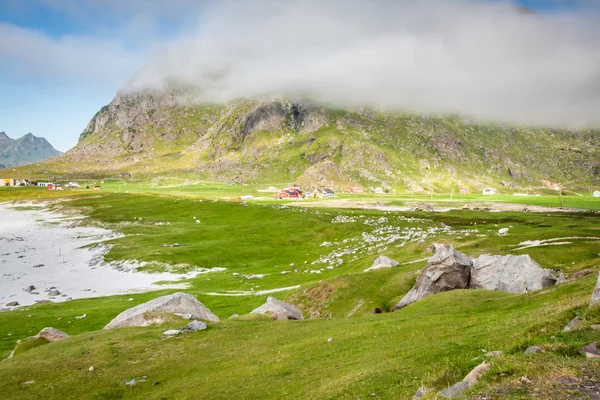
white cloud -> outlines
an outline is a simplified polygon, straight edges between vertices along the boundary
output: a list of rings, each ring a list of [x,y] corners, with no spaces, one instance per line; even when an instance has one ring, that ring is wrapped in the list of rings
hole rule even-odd
[[[225,0],[212,4],[204,16],[205,23],[154,54],[146,66],[131,80],[125,89],[160,88],[173,81],[198,87],[203,101],[227,101],[238,97],[281,96],[305,96],[342,105],[368,105],[385,109],[409,110],[430,113],[456,113],[492,120],[531,124],[580,126],[600,124],[600,34],[595,13],[521,14],[512,4],[462,0],[389,1],[383,0],[312,0],[298,1],[258,0],[238,1]]]

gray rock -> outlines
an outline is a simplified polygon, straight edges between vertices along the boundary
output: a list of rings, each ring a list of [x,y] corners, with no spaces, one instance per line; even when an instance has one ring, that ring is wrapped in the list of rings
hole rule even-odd
[[[190,314],[196,319],[214,322],[219,321],[219,318],[193,296],[181,292],[170,295],[163,296],[124,311],[107,324],[104,329],[108,329],[135,326],[147,326],[153,323],[145,318],[145,314],[154,312]]]
[[[542,353],[543,351],[543,349],[541,347],[537,346],[530,346],[525,350],[524,354],[528,355],[529,354]]]
[[[228,318],[230,319],[239,317],[239,315],[237,314],[233,314]]]
[[[600,352],[598,348],[596,343],[589,344],[591,345],[586,346],[582,349],[582,353],[589,359],[593,359],[600,358]]]
[[[489,358],[492,357],[499,357],[503,354],[502,351],[492,351],[484,354],[484,356]]]
[[[172,330],[168,330],[164,332],[164,335],[169,336],[173,336],[178,335],[183,332],[181,330],[173,329]]]
[[[23,289],[25,291],[29,293],[33,292],[36,289],[35,286],[31,285]]]
[[[494,290],[512,293],[525,293],[538,290],[556,284],[556,279],[549,270],[542,268],[527,255],[514,256],[510,255],[504,256],[495,256],[483,255],[472,261],[470,288],[475,289],[481,289]]]
[[[273,297],[268,297],[266,303],[258,308],[251,311],[251,314],[259,314],[272,315],[274,319],[279,320],[304,320],[302,313],[296,308],[284,302],[278,300]]]
[[[195,320],[195,321],[190,322],[184,330],[188,332],[195,332],[201,330],[205,330],[207,329],[207,325],[203,322]]]
[[[461,381],[450,387],[439,392],[438,395],[444,398],[455,398],[459,396],[465,391],[469,389],[469,383],[465,381]]]
[[[559,272],[557,276],[556,284],[559,284],[567,282],[567,279],[563,272]]]
[[[16,301],[11,301],[13,302],[9,302],[5,304],[8,307],[15,307],[19,305],[20,304]]]
[[[130,386],[135,386],[137,382],[136,379],[132,379],[132,380],[125,382],[125,385]]]
[[[501,236],[507,236],[509,231],[509,228],[502,228],[498,231],[498,235]]]
[[[593,324],[595,325],[591,325],[590,328],[593,330],[600,330],[600,324]]]
[[[420,386],[417,391],[413,397],[413,400],[420,400],[432,390],[424,386]]]
[[[43,329],[35,336],[33,337],[37,338],[41,338],[45,339],[50,342],[54,342],[62,340],[69,337],[69,335],[55,328],[49,327],[47,327]]]
[[[48,292],[48,296],[56,297],[56,296],[60,295],[60,292],[56,289],[52,289]]]
[[[600,304],[600,276],[599,274],[598,280],[595,287],[590,304],[591,307],[595,306],[599,304]]]
[[[434,254],[428,261],[424,270],[420,273],[414,286],[403,298],[396,306],[393,310],[398,310],[421,299],[437,293],[458,289],[467,289],[469,285],[471,265],[471,260],[464,254],[453,249],[452,245],[444,245],[434,244],[432,247]]]
[[[581,321],[581,319],[579,315],[577,315],[572,321],[567,324],[563,330],[563,332],[567,332],[571,331],[575,329],[580,325]]]
[[[484,362],[477,366],[471,371],[470,370],[469,374],[462,380],[467,382],[468,383],[470,387],[476,384],[481,378],[484,375],[489,371],[490,367],[490,365],[485,362]]]
[[[396,261],[386,256],[379,256],[374,262],[372,266],[364,271],[365,272],[385,268],[391,268],[399,265],[400,264]]]

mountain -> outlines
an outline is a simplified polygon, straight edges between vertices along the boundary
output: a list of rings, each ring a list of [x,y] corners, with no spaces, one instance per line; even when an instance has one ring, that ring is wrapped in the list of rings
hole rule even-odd
[[[67,177],[131,175],[136,178],[176,176],[180,178],[243,183],[298,183],[305,186],[321,185],[378,187],[402,191],[419,191],[463,186],[476,190],[489,186],[510,189],[543,185],[542,181],[549,181],[573,188],[583,188],[600,183],[600,130],[575,131],[479,123],[456,116],[426,116],[336,108],[307,101],[279,99],[238,101],[227,104],[196,104],[191,92],[172,90],[168,92],[147,92],[119,95],[95,115],[82,133],[78,145],[61,157],[22,170],[23,174],[36,175],[50,174]]]
[[[18,139],[12,139],[7,136],[5,132],[0,132],[0,166],[5,168],[24,165],[38,162],[61,155],[62,153],[54,148],[45,138],[37,137],[29,133]]]

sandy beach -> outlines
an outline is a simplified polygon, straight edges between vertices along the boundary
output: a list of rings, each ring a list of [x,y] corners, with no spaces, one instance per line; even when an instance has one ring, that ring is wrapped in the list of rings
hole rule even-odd
[[[116,233],[105,229],[82,226],[76,223],[81,217],[66,216],[57,212],[10,204],[0,204],[0,309],[7,307],[7,303],[16,302],[20,305],[30,305],[43,300],[58,302],[74,299],[150,291],[173,287],[185,287],[185,283],[166,286],[153,284],[159,281],[175,281],[195,276],[195,273],[183,275],[168,273],[153,274],[137,272],[133,269],[123,268],[123,263],[113,265],[103,262],[103,256],[109,246],[101,246],[81,247],[119,237]],[[59,293],[51,292],[51,288],[55,288]],[[35,288],[25,290],[31,286]]]

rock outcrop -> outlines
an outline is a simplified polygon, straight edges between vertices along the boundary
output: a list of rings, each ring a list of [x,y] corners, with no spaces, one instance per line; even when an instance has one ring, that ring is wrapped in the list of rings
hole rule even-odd
[[[527,255],[514,256],[510,255],[504,256],[497,256],[483,255],[473,260],[471,271],[470,289],[481,289],[494,290],[512,293],[524,293],[538,290],[555,284],[557,280],[549,270],[543,268]]]
[[[374,262],[372,266],[364,271],[364,272],[368,272],[374,270],[385,268],[391,268],[399,265],[400,264],[396,261],[386,256],[379,256]]]
[[[274,319],[279,320],[304,320],[302,313],[296,308],[284,302],[280,301],[273,297],[269,297],[264,305],[251,311],[251,314],[258,314],[271,315]]]
[[[600,305],[600,276],[599,274],[598,280],[596,284],[595,288],[593,292],[591,301],[590,302],[590,306],[592,307],[598,305]]]
[[[458,397],[465,391],[469,389],[477,383],[481,378],[484,375],[490,370],[490,365],[485,362],[476,367],[461,381],[450,387],[439,392],[438,395],[444,398],[453,398]]]
[[[33,338],[39,339],[40,338],[47,340],[49,342],[54,342],[62,340],[69,337],[69,335],[55,328],[51,327],[47,327],[43,329]]]
[[[425,268],[418,277],[414,286],[395,307],[394,310],[398,310],[421,299],[437,293],[458,289],[468,289],[470,280],[471,260],[464,254],[455,250],[451,244],[443,245],[435,244],[431,247],[435,254],[429,259]]]
[[[148,313],[167,313],[190,314],[194,318],[211,322],[219,321],[219,318],[193,296],[180,292],[174,294],[160,297],[127,310],[121,313],[106,325],[104,329],[108,329],[137,326],[147,326],[153,323],[148,320],[144,317]]]

